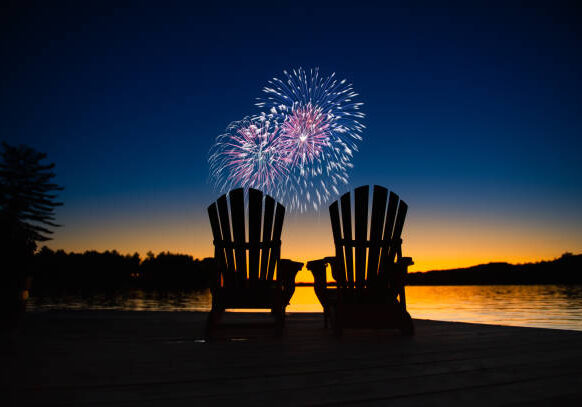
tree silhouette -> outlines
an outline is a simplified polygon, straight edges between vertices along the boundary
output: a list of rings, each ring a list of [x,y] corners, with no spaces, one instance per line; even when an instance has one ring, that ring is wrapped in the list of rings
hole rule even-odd
[[[0,167],[0,219],[2,230],[3,247],[20,252],[30,254],[37,248],[35,243],[50,240],[52,232],[48,227],[59,227],[55,222],[54,208],[63,204],[55,201],[56,196],[53,192],[62,190],[63,188],[52,182],[54,164],[44,164],[40,162],[46,158],[46,154],[38,152],[30,147],[22,145],[17,147],[11,146],[3,142],[2,147]]]
[[[56,196],[53,192],[63,189],[52,181],[54,164],[42,164],[41,161],[46,158],[46,154],[38,152],[32,148],[22,145],[17,147],[11,146],[3,142],[0,157],[0,264],[2,271],[0,285],[0,319],[5,322],[0,328],[13,326],[24,309],[24,301],[28,294],[28,276],[37,242],[49,240],[52,232],[49,228],[60,226],[55,223],[54,208],[63,204],[55,201]]]

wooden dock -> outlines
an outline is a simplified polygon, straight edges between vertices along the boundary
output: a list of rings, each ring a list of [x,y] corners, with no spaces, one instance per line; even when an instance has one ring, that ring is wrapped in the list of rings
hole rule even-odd
[[[18,331],[11,336],[2,338],[2,399],[9,398],[3,405],[32,406],[182,406],[247,405],[251,406],[358,405],[435,406],[550,405],[577,405],[582,398],[582,332],[416,320],[416,337],[403,337],[396,331],[347,331],[339,340],[324,328],[321,314],[289,314],[284,337],[275,338],[271,327],[235,325],[245,321],[267,321],[264,316],[253,314],[226,314],[224,322],[236,323],[221,328],[215,341],[209,344],[201,340],[205,313],[172,312],[57,311],[27,314]]]

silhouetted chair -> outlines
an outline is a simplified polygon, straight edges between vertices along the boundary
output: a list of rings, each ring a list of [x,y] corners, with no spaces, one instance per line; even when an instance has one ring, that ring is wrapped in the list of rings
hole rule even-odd
[[[222,196],[207,208],[214,240],[215,256],[217,267],[212,286],[212,308],[208,316],[206,335],[210,338],[213,328],[225,309],[248,308],[269,308],[275,320],[278,333],[283,326],[286,308],[295,288],[295,276],[304,264],[287,260],[280,260],[281,240],[285,208],[271,197],[255,189],[248,189],[248,242],[245,230],[245,195],[243,189],[235,189]]]
[[[354,212],[352,217],[351,193],[346,193],[329,207],[336,256],[308,262],[307,267],[314,274],[314,286],[316,294],[324,309],[325,326],[329,317],[336,335],[341,335],[343,328],[399,328],[404,334],[411,335],[415,332],[412,320],[406,309],[405,286],[405,277],[408,266],[413,264],[411,257],[402,257],[401,247],[402,243],[401,236],[408,205],[394,193],[390,192],[388,201],[388,189],[374,185],[370,221],[368,226],[369,186],[361,186],[354,190]],[[337,284],[336,288],[328,287],[326,276],[326,264],[331,265],[332,275]]]

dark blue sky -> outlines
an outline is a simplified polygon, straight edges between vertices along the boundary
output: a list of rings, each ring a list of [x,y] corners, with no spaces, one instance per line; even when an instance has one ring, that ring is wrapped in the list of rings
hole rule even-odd
[[[460,218],[517,222],[521,231],[531,226],[536,234],[553,233],[575,249],[582,245],[582,184],[579,179],[582,172],[582,88],[581,17],[579,9],[554,2],[519,8],[519,3],[475,6],[467,1],[440,7],[366,7],[363,2],[333,3],[320,7],[294,2],[202,8],[190,2],[159,2],[157,7],[144,7],[144,2],[87,6],[42,3],[24,8],[18,1],[2,13],[2,104],[1,139],[13,144],[25,143],[47,153],[57,165],[58,182],[67,188],[61,196],[66,205],[57,213],[65,226],[53,244],[67,248],[109,247],[105,242],[91,238],[95,224],[116,226],[100,229],[100,239],[138,228],[141,235],[156,234],[160,224],[180,224],[198,219],[205,229],[204,207],[217,195],[208,184],[207,152],[213,140],[230,122],[256,112],[253,102],[268,79],[291,67],[319,67],[323,73],[334,73],[351,81],[363,100],[367,127],[349,186],[377,183],[390,187],[407,199],[419,219],[445,219]],[[170,238],[167,243],[144,240],[142,246],[128,245],[126,250],[198,250],[196,245],[177,247]],[[204,228],[200,242],[210,239]],[[423,233],[421,223],[411,230]]]

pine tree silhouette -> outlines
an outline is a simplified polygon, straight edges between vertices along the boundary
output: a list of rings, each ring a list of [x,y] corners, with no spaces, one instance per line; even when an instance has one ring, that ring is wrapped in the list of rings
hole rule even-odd
[[[63,204],[55,201],[56,195],[52,193],[64,189],[52,182],[54,164],[44,164],[40,162],[46,158],[46,154],[38,152],[32,148],[24,145],[15,147],[3,142],[2,147],[0,167],[0,221],[2,225],[2,247],[31,254],[36,248],[36,243],[49,240],[52,232],[48,227],[59,227],[55,222],[54,208]]]
[[[44,164],[40,162],[46,158],[46,154],[38,152],[30,147],[22,145],[15,147],[3,142],[0,157],[0,264],[2,271],[0,279],[0,329],[16,327],[20,315],[24,312],[25,302],[28,295],[30,267],[37,242],[49,240],[52,232],[49,228],[60,226],[55,223],[54,208],[63,204],[55,201],[56,196],[53,192],[62,190],[63,188],[52,182],[54,164]]]

